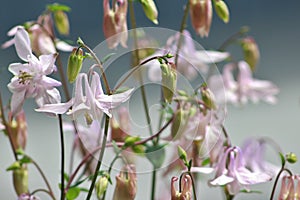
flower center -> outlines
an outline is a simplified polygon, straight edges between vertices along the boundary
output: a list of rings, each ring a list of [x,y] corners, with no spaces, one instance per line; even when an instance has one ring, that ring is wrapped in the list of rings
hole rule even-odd
[[[31,80],[33,79],[33,76],[28,73],[23,71],[19,71],[18,80],[19,80],[19,84],[28,84],[30,81]]]

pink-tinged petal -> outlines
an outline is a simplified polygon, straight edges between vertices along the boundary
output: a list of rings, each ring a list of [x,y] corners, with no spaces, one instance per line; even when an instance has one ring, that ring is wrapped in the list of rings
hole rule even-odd
[[[14,116],[19,113],[22,109],[23,104],[25,100],[25,94],[26,90],[21,90],[23,91],[13,93],[11,100],[11,105],[10,103],[11,108],[12,116]]]
[[[43,55],[42,54],[39,58],[40,62],[40,66],[41,65],[43,69],[44,75],[47,75],[53,72],[55,68],[55,65],[54,65],[56,58],[58,54],[56,52],[55,54]]]
[[[218,186],[223,186],[234,181],[234,178],[227,176],[224,174],[222,174],[222,175],[211,181],[210,182],[211,185]]]
[[[243,86],[247,87],[248,84],[252,82],[252,72],[250,66],[244,61],[240,61],[238,64],[239,72],[239,76],[238,74],[237,80],[240,86],[241,87],[245,87]]]
[[[162,78],[161,73],[160,64],[155,60],[151,61],[147,64],[147,65],[149,69],[148,72],[148,76],[150,80],[150,81],[157,82],[161,81],[161,76]]]
[[[104,94],[102,87],[102,86],[99,75],[97,74],[99,73],[93,73],[92,77],[91,86],[92,93],[95,94],[96,97],[101,95],[105,95]]]
[[[41,33],[40,35],[39,33],[37,40],[38,50],[40,53],[41,54],[52,54],[56,53],[56,49],[52,39],[47,35],[45,33]]]
[[[15,42],[16,51],[19,57],[24,61],[28,61],[28,56],[33,54],[32,53],[32,52],[30,44],[30,40],[29,36],[27,32],[24,28],[18,28],[17,32],[14,38]]]
[[[57,49],[65,52],[71,52],[74,48],[74,46],[72,46],[65,42],[60,40],[57,40],[55,43]]]
[[[43,76],[41,82],[43,86],[44,87],[48,89],[53,89],[51,88],[56,87],[61,86],[61,82],[58,81],[52,78],[45,76]]]
[[[7,36],[11,36],[10,37],[14,36],[17,32],[19,28],[23,28],[25,27],[19,25],[17,26],[16,26],[12,28],[8,31]]]
[[[26,71],[26,70],[28,66],[28,64],[14,63],[12,64],[10,64],[8,68],[8,69],[13,75],[17,75],[22,71]]]
[[[259,172],[251,172],[247,169],[243,167],[237,169],[236,177],[239,182],[244,185],[251,185],[271,181],[272,178],[273,177],[268,174]]]
[[[14,38],[12,39],[11,39],[2,44],[1,47],[3,49],[7,48],[13,45],[15,42]]]
[[[202,50],[204,51],[197,51],[194,53],[194,57],[195,57],[201,61],[205,63],[215,63],[223,61],[229,57],[230,55],[230,54],[226,52],[210,51],[206,51]]]
[[[133,88],[124,92],[116,94],[110,95],[103,95],[97,98],[97,99],[100,103],[104,105],[103,107],[112,109],[115,108],[129,99],[134,89]]]
[[[73,104],[73,99],[71,99],[71,100],[65,103],[51,104],[46,104],[41,107],[37,109],[35,109],[35,111],[40,112],[50,113],[57,114],[62,114],[66,113]]]
[[[46,104],[55,104],[60,103],[61,99],[61,97],[59,92],[56,88],[52,88],[54,89],[44,91],[42,94],[38,94],[35,98],[35,100],[38,106],[41,107]]]

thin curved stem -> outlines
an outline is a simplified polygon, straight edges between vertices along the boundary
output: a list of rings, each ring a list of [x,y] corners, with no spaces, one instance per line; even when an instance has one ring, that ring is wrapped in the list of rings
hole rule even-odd
[[[100,169],[102,162],[106,145],[107,137],[108,133],[109,121],[109,116],[107,115],[105,115],[105,122],[104,137],[102,139],[102,143],[100,153],[97,164],[92,181],[91,185],[90,186],[88,194],[86,200],[89,200],[91,198],[92,192],[94,188],[97,177],[97,174]]]
[[[46,193],[50,196],[51,196],[53,200],[55,200],[55,199],[49,191],[45,189],[37,189],[33,191],[33,193],[32,191],[30,195],[33,195],[38,192],[42,192]]]
[[[192,188],[193,192],[194,200],[197,200],[197,198],[195,184],[194,179],[190,171],[185,171],[187,172],[183,172],[180,177],[179,182],[179,190],[180,194],[182,192],[181,183],[183,175],[188,174],[190,176],[192,183]]]
[[[180,28],[179,32],[180,32],[179,40],[178,40],[176,52],[175,57],[175,66],[177,67],[178,60],[179,54],[180,49],[182,44],[182,38],[183,40],[182,34],[186,26],[186,23],[188,15],[190,5],[190,1],[188,0],[185,7],[184,12],[183,18],[182,19]]]
[[[63,128],[62,115],[60,114],[58,115],[59,121],[60,136],[61,146],[61,200],[64,200],[65,199],[64,186],[64,173],[65,163],[64,165],[65,159],[65,154],[64,141]]]

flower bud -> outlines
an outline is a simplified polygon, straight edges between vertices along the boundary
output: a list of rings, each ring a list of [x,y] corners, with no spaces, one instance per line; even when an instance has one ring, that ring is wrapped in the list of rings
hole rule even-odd
[[[96,192],[98,199],[100,199],[107,189],[108,185],[108,181],[109,183],[107,176],[103,176],[99,178],[95,185],[96,191]]]
[[[214,94],[212,93],[210,89],[205,86],[202,86],[200,90],[201,91],[202,99],[208,109],[214,109],[214,110],[216,109],[215,98]]]
[[[229,21],[230,15],[229,10],[226,4],[223,0],[215,0],[214,7],[217,14],[220,19],[223,20],[224,23],[228,23]]]
[[[163,63],[165,64],[161,64],[162,80],[162,86],[163,94],[164,98],[167,103],[171,103],[173,98],[174,93],[176,89],[177,76],[174,64],[167,64]]]
[[[212,5],[211,0],[190,0],[190,13],[192,25],[197,34],[198,34],[202,37],[206,36],[206,38],[209,34],[212,18]]]
[[[293,164],[297,162],[297,157],[295,153],[290,152],[290,154],[289,152],[286,156],[286,159],[289,163]]]
[[[55,25],[59,33],[63,35],[68,35],[69,33],[70,25],[69,27],[69,22],[67,14],[63,11],[61,10],[57,10],[59,11],[54,12],[54,19]]]
[[[158,20],[157,19],[158,13],[157,8],[154,1],[152,0],[141,0],[142,5],[145,15],[146,13],[147,18],[151,20],[154,24],[158,24]]]
[[[137,182],[136,177],[136,171],[134,165],[125,165],[122,170],[118,176],[116,176],[116,186],[114,191],[113,200],[134,200],[136,195],[136,186]]]
[[[18,169],[15,169],[13,172],[13,181],[15,192],[16,192],[18,196],[24,193],[28,193],[28,171],[26,166],[23,166]]]
[[[180,109],[177,109],[174,115],[174,119],[171,128],[171,135],[174,140],[179,139],[184,131],[186,127],[188,121],[189,115],[189,111],[186,110],[182,108],[178,108]]]
[[[9,125],[11,130],[10,132],[12,140],[12,143],[15,150],[20,149],[25,149],[27,141],[27,123],[24,110],[22,111],[16,115],[14,119],[13,120],[11,115],[9,118]]]
[[[252,71],[254,71],[256,68],[256,66],[260,58],[260,54],[259,49],[255,40],[251,37],[247,37],[243,39],[241,43],[242,49],[243,49],[244,59],[249,65]]]
[[[68,61],[67,74],[68,79],[70,83],[73,83],[76,79],[81,69],[83,60],[84,59],[83,52],[81,48],[74,48],[72,52],[69,57]]]
[[[187,162],[187,155],[186,151],[181,147],[179,146],[177,147],[179,158],[185,162]]]

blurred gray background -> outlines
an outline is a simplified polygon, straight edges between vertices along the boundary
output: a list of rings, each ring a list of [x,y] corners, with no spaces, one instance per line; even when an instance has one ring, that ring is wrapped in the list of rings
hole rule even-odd
[[[300,155],[299,143],[300,139],[300,77],[299,57],[300,35],[300,2],[295,0],[286,1],[274,0],[227,0],[231,13],[230,23],[225,24],[214,15],[209,38],[201,38],[193,34],[195,39],[207,49],[216,48],[242,26],[246,25],[250,27],[250,33],[256,40],[260,47],[261,59],[255,77],[273,81],[280,89],[277,105],[273,106],[262,103],[255,105],[251,104],[241,108],[229,106],[227,119],[225,123],[234,144],[241,145],[246,138],[253,136],[265,136],[270,137],[280,144],[284,152],[292,151]],[[28,137],[27,152],[40,163],[57,194],[59,194],[57,185],[59,179],[60,148],[59,144],[58,122],[54,119],[33,111],[36,105],[30,100],[25,103],[25,110],[27,114],[29,130]],[[80,35],[89,46],[93,47],[104,40],[102,29],[102,1],[92,0],[88,1],[56,1],[69,6],[73,9],[69,14],[71,26],[71,33],[68,39],[75,41]],[[11,0],[2,2],[0,8],[0,44],[9,39],[5,34],[10,28],[25,21],[36,19],[39,14],[44,10],[45,5],[54,1],[38,1],[34,0],[20,1]],[[1,134],[0,139],[0,185],[1,199],[16,199],[12,185],[11,173],[4,170],[14,161],[7,137]],[[182,15],[185,1],[177,0],[156,0],[159,11],[159,27],[179,30],[179,22]],[[8,64],[19,61],[13,47],[0,51],[0,88],[4,103],[8,102],[10,95],[6,87],[12,76],[7,70]],[[205,176],[198,187],[199,199],[221,199],[221,191],[218,187],[207,190],[206,181],[213,177]],[[269,197],[273,181],[269,183],[263,184],[253,188],[262,190],[263,194],[240,195],[235,199],[265,199]],[[139,185],[137,199],[148,199],[150,192],[150,182],[147,188],[144,181],[150,181],[150,174],[144,174],[138,182],[143,184]],[[154,26],[145,16],[139,4],[136,8],[137,26]],[[34,168],[30,166],[30,189],[39,186],[45,186]],[[71,148],[72,135],[66,134],[66,147],[68,156]],[[299,163],[291,166],[295,173],[300,173]],[[67,54],[62,53],[63,59],[66,64]],[[279,165],[279,160],[275,158],[269,158],[276,161]],[[189,22],[188,29],[193,33]]]

